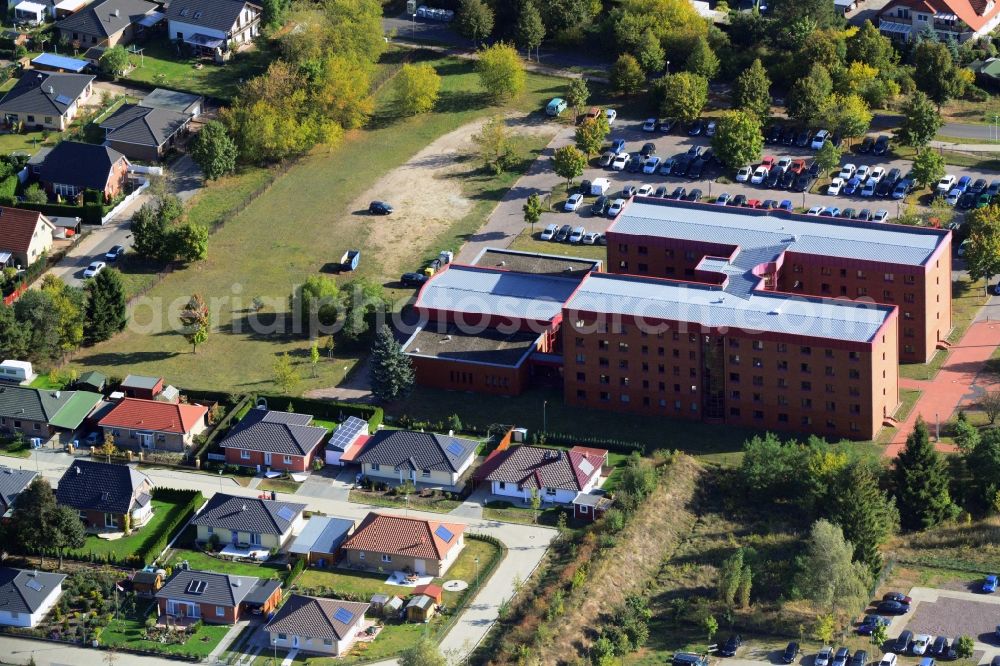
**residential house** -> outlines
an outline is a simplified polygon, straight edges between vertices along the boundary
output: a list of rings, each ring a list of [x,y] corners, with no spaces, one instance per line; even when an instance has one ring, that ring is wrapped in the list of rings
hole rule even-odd
[[[533,491],[537,492],[542,501],[570,505],[580,492],[587,493],[602,483],[602,470],[606,454],[603,450],[572,450],[568,451],[532,446],[516,446],[490,455],[477,472],[477,479],[490,482],[492,495],[517,498],[529,502]]]
[[[34,479],[39,473],[33,470],[16,469],[0,465],[0,517],[5,517],[9,515],[16,498]]]
[[[311,469],[317,454],[322,452],[322,444],[327,435],[326,428],[311,425],[312,415],[255,408],[250,410],[218,446],[224,450],[227,464],[293,472],[303,472]]]
[[[40,212],[0,206],[0,267],[17,267],[26,268],[41,259],[51,251],[56,227],[49,219]]]
[[[333,565],[339,557],[341,547],[355,527],[353,520],[328,516],[314,515],[309,518],[304,527],[289,548],[289,553],[305,558],[307,564],[323,567]]]
[[[96,531],[121,531],[127,528],[135,530],[147,523],[153,515],[152,499],[153,483],[147,475],[127,465],[87,460],[75,460],[61,478],[55,493],[57,503],[75,509],[87,528]]]
[[[208,624],[235,624],[246,614],[267,614],[275,608],[281,599],[281,584],[277,579],[264,580],[251,576],[242,576],[180,568],[155,594],[160,614],[181,623],[188,621],[200,620]]]
[[[71,141],[63,141],[53,148],[46,157],[39,171],[39,179],[46,191],[55,196],[74,199],[88,189],[103,193],[105,201],[109,202],[119,195],[127,184],[130,164],[126,157],[116,150],[107,146]]]
[[[443,594],[444,590],[441,586],[431,583],[419,585],[413,588],[413,595],[425,595],[431,597],[436,604],[440,605],[443,601]]]
[[[443,576],[464,547],[464,525],[384,514],[369,513],[341,548],[345,564],[353,568],[411,571],[421,575],[437,577]]]
[[[356,456],[360,453],[369,438],[369,425],[367,421],[351,415],[344,422],[340,424],[332,434],[325,447],[325,463],[331,465],[344,465],[355,461]]]
[[[282,548],[292,537],[302,531],[305,521],[303,513],[307,505],[302,504],[215,493],[191,522],[197,529],[197,541],[207,543],[215,536],[220,543],[236,545],[245,544],[269,550]]]
[[[92,95],[94,75],[57,73],[28,70],[23,73],[14,86],[0,100],[0,116],[8,128],[20,126],[36,129],[66,130],[78,114],[80,105]]]
[[[125,104],[99,124],[104,131],[107,144],[130,159],[154,162],[160,160],[185,132],[191,119],[190,115],[169,110],[130,104]]]
[[[38,438],[45,442],[57,434],[71,436],[77,430],[102,399],[100,394],[83,391],[62,391],[44,390],[0,383],[0,435],[12,435],[18,432],[27,438]]]
[[[204,97],[197,95],[159,88],[150,91],[139,103],[140,106],[171,111],[188,115],[193,118],[197,118],[202,112],[204,105]]]
[[[880,11],[878,17],[880,31],[894,40],[911,41],[920,33],[932,33],[937,39],[946,40],[952,39],[962,42],[989,34],[1000,24],[1000,5],[993,0],[890,0]]]
[[[207,418],[208,409],[202,405],[192,404],[181,404],[134,398],[124,398],[108,411],[98,423],[106,435],[110,434],[118,447],[133,450],[161,450],[177,452],[184,452],[193,445],[195,438],[208,428]]]
[[[14,5],[14,22],[20,24],[30,24],[37,25],[43,23],[47,12],[44,4],[33,2],[29,0],[23,0]]]
[[[163,390],[164,384],[164,379],[157,377],[152,377],[128,374],[120,385],[120,390],[124,393],[126,397],[149,400],[153,400]]]
[[[239,45],[250,43],[259,35],[262,6],[243,0],[171,0],[166,9],[168,24],[168,33],[172,39],[188,46],[197,55],[208,56],[224,61]]]
[[[410,482],[433,487],[456,489],[462,476],[470,467],[475,458],[478,442],[449,435],[402,430],[381,430],[372,436],[354,460],[361,465],[365,477],[396,483]]]
[[[70,42],[75,49],[84,49],[95,45],[111,47],[121,44],[128,45],[151,29],[164,18],[159,5],[145,0],[103,0],[94,3],[59,21],[55,25],[61,39]]]
[[[62,574],[19,569],[5,567],[0,569],[0,625],[16,627],[33,628],[46,616],[58,600],[62,593],[61,585],[67,576]]]
[[[371,605],[363,602],[355,602],[293,594],[277,612],[264,628],[270,638],[270,644],[279,648],[335,656],[346,654],[351,649],[357,636],[364,630],[366,623],[365,614]]]

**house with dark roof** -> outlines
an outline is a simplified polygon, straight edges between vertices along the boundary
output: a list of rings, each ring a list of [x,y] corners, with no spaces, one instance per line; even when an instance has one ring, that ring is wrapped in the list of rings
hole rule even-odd
[[[211,56],[220,61],[227,59],[233,50],[240,45],[250,43],[259,35],[262,6],[245,0],[170,0],[166,10],[170,38],[184,44],[197,55]]]
[[[356,602],[292,594],[264,628],[270,638],[270,644],[282,649],[295,650],[331,656],[339,656],[347,653],[352,647],[357,636],[365,629],[366,622],[365,615],[371,605],[364,602]]]
[[[215,536],[222,545],[253,546],[268,550],[282,548],[292,536],[301,533],[305,523],[304,512],[306,505],[302,504],[216,493],[191,521],[197,531],[197,541],[207,543]]]
[[[26,268],[40,259],[51,250],[56,227],[49,218],[36,211],[5,207],[0,207],[0,267],[17,267]]]
[[[341,547],[346,565],[356,569],[409,571],[421,575],[441,577],[455,561],[464,546],[464,525],[377,513],[368,514],[356,529],[354,533]]]
[[[190,115],[169,110],[130,104],[125,104],[99,125],[105,132],[106,141],[109,145],[130,159],[154,162],[160,160],[185,132],[191,119]]]
[[[309,565],[326,566],[332,566],[339,557],[340,549],[355,527],[354,520],[329,516],[313,515],[306,522],[304,527],[289,548],[289,553],[304,558]]]
[[[459,485],[461,476],[471,467],[479,442],[449,435],[403,430],[381,430],[371,437],[354,460],[361,465],[364,476],[394,483],[409,482],[434,487],[453,489]]]
[[[89,531],[113,531],[134,530],[146,524],[153,515],[152,504],[153,484],[149,477],[130,466],[89,460],[76,460],[66,471],[61,478],[55,493],[57,503],[75,509]]]
[[[323,443],[328,433],[326,428],[311,425],[312,415],[254,408],[250,410],[219,445],[224,451],[227,464],[293,472],[303,472],[311,469],[314,459],[322,460]]]
[[[72,435],[81,425],[102,399],[101,394],[84,391],[54,391],[4,384],[0,384],[0,435],[12,435],[19,432],[27,438],[39,438],[46,441],[58,434]]]
[[[160,615],[169,617],[178,624],[199,620],[208,624],[235,624],[247,613],[266,615],[273,610],[281,600],[281,584],[277,579],[265,580],[252,576],[239,576],[214,572],[188,569],[178,569],[173,576],[155,593]]]
[[[78,114],[80,105],[92,95],[94,76],[81,74],[44,72],[35,70],[26,70],[17,82],[0,100],[0,116],[7,128],[22,126],[41,129],[65,130]]]
[[[62,574],[10,568],[0,568],[0,625],[5,626],[34,628],[45,617],[58,600],[62,593],[61,585],[67,576]]]
[[[566,450],[523,445],[493,452],[476,472],[476,479],[490,482],[492,495],[517,498],[526,502],[530,501],[532,492],[537,492],[542,501],[570,505],[580,492],[587,493],[601,485],[603,466],[607,457],[603,450],[589,449],[578,449]]]
[[[182,452],[193,446],[195,437],[207,430],[208,407],[195,404],[184,404],[133,398],[124,398],[99,420],[98,425],[106,435],[110,434],[118,447],[133,450],[161,450]]]
[[[37,471],[20,469],[16,470],[5,466],[0,466],[0,517],[8,516],[16,498],[34,479],[38,475]]]
[[[53,148],[46,156],[40,168],[38,177],[44,189],[52,195],[71,199],[75,199],[88,189],[102,192],[106,201],[111,201],[122,191],[128,181],[128,169],[130,164],[126,157],[116,150],[107,146],[71,141],[63,141]]]
[[[92,46],[112,47],[119,44],[128,45],[156,26],[164,18],[159,5],[145,0],[104,0],[90,5],[59,21],[55,24],[61,39],[70,42],[75,49],[85,49]]]

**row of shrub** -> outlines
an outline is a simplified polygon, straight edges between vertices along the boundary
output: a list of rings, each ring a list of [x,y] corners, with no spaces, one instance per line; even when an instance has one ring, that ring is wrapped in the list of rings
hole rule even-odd
[[[0,205],[38,211],[48,216],[80,217],[84,224],[101,225],[106,208],[100,203],[87,202],[80,206],[65,204],[54,204],[48,203],[42,204],[18,201],[16,197],[12,196],[0,196]]]
[[[645,454],[645,445],[636,441],[611,439],[566,433],[544,433],[544,441],[539,443],[565,445],[581,445],[592,446],[628,455],[634,452]]]

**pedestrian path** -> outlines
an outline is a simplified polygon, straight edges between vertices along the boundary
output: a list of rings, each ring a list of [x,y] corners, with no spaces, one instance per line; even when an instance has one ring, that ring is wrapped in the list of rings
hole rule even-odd
[[[986,363],[1000,344],[1000,322],[988,321],[978,321],[969,328],[960,342],[952,346],[949,356],[935,378],[929,381],[901,380],[899,385],[904,388],[919,388],[923,393],[904,423],[900,425],[891,443],[885,448],[884,455],[894,459],[902,448],[918,417],[922,416],[929,425],[933,436],[936,422],[945,423],[960,406],[973,404],[987,391],[995,388],[999,385],[996,377],[982,374]],[[942,447],[943,451],[951,447]]]

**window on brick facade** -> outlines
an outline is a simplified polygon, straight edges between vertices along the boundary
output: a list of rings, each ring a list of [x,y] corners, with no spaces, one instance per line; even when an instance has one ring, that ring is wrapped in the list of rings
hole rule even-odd
[[[800,385],[801,390],[806,391],[811,391],[812,386],[810,381],[802,381]]]
[[[821,267],[821,275],[826,276],[828,276],[832,274],[832,272],[831,268],[827,267],[823,266],[825,267]]]
[[[850,369],[849,372],[849,378],[854,380],[859,379],[860,379],[860,372],[856,369]]]
[[[606,385],[610,383],[610,376],[603,374],[602,373],[599,377],[599,384]]]
[[[753,414],[753,418],[759,420],[763,419],[764,415],[763,411],[759,410],[754,410]]]
[[[809,346],[801,346],[800,349],[800,353],[803,355],[811,355],[811,347]]]
[[[787,344],[785,343],[778,343],[777,342],[776,347],[777,352],[782,353],[786,353],[787,351]]]
[[[755,340],[754,342],[753,340],[752,346],[753,350],[758,351],[759,351],[764,349],[764,345],[763,341],[759,340]]]
[[[730,373],[729,378],[731,382],[737,382],[737,384],[740,380],[740,374],[738,373]]]
[[[831,377],[835,376],[835,371],[833,367],[831,366],[826,366],[825,369],[825,376]]]
[[[787,413],[779,413],[777,418],[778,422],[785,423],[787,423],[789,419]]]
[[[894,274],[892,273],[885,273],[884,276],[884,281],[887,282],[894,282]]]
[[[800,366],[800,372],[804,373],[808,373],[807,374],[811,372],[809,363],[801,363]]]
[[[785,406],[789,405],[787,396],[783,395],[784,394],[780,394],[776,396],[777,404],[780,406]]]
[[[599,392],[599,397],[600,401],[604,402],[608,402],[610,399],[610,393],[603,391]]]
[[[729,362],[734,365],[739,365],[740,363],[740,356],[737,354],[731,354],[729,358]]]
[[[777,363],[777,369],[780,371],[787,371],[788,369],[788,364],[787,360],[779,360]]]
[[[760,357],[754,357],[752,363],[754,368],[759,368],[763,367],[763,359]]]
[[[786,379],[783,377],[781,377],[777,379],[777,384],[778,388],[786,388],[788,387],[788,383]]]
[[[866,287],[858,287],[857,290],[857,295],[860,297],[866,296],[868,292]]]
[[[730,416],[739,417],[740,415],[740,408],[736,407],[730,407],[729,411],[730,415]]]
[[[740,400],[741,392],[738,390],[732,390],[730,394],[730,398],[733,400]]]
[[[627,342],[619,342],[618,344],[618,348],[619,352],[628,352],[629,350],[629,346]]]
[[[802,408],[812,408],[812,402],[811,398],[801,398],[800,403]]]
[[[910,285],[915,284],[915,276],[913,275],[905,275],[904,278],[904,283]]]
[[[764,384],[764,380],[763,376],[753,376],[752,381],[752,385],[755,386],[763,386]]]

